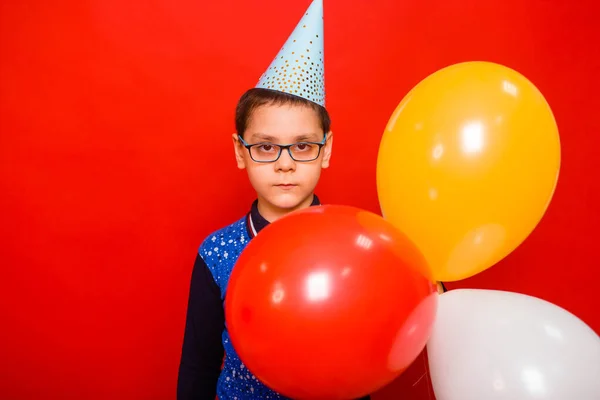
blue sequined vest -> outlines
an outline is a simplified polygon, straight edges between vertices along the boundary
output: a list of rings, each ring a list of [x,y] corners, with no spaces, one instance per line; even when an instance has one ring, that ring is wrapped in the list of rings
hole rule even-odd
[[[247,218],[245,217],[236,222],[210,235],[202,244],[199,249],[199,253],[207,265],[220,289],[222,301],[224,299],[229,279],[233,267],[242,251],[251,239],[247,229]],[[222,340],[225,351],[225,358],[224,365],[219,378],[217,388],[217,394],[220,400],[239,400],[246,399],[250,400],[269,399],[287,399],[271,390],[254,377],[240,360],[231,343],[226,327],[222,335]]]

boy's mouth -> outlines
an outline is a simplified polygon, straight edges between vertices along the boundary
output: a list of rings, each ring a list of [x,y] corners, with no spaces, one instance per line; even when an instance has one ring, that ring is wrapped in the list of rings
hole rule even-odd
[[[276,186],[283,189],[290,189],[295,187],[298,185],[292,184],[279,184],[277,185]]]

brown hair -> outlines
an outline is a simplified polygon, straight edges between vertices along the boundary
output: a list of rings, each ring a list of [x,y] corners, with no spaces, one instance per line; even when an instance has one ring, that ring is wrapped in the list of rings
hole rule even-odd
[[[313,102],[298,96],[279,91],[261,88],[254,88],[245,92],[241,97],[236,108],[235,119],[236,131],[242,138],[253,112],[258,108],[266,104],[303,106],[311,108],[316,112],[319,118],[324,134],[329,133],[331,123],[329,114],[326,109],[322,106]]]

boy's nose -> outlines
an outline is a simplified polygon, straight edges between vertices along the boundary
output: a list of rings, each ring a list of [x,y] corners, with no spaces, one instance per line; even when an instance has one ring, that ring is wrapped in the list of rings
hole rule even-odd
[[[296,164],[296,163],[291,157],[288,151],[289,150],[282,150],[282,152],[279,158],[275,163],[275,170],[278,171],[291,171],[295,170]]]

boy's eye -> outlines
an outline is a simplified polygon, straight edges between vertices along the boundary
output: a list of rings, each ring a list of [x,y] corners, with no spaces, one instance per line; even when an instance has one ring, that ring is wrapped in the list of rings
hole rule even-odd
[[[311,144],[307,143],[296,143],[298,144],[294,145],[294,150],[299,151],[307,151],[311,150],[312,146]]]
[[[263,144],[256,147],[262,152],[271,152],[275,150],[275,146],[274,146],[270,144]]]

